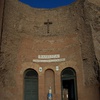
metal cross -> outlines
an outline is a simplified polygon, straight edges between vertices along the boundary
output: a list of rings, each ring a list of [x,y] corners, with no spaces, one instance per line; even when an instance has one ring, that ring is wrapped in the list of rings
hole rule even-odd
[[[49,22],[49,18],[46,23],[45,21],[44,24],[47,25],[47,33],[49,33],[49,28],[51,23],[52,25],[52,22]]]

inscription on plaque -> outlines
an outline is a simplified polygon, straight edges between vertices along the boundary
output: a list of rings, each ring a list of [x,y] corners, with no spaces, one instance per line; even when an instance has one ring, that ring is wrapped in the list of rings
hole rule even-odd
[[[60,58],[60,54],[56,54],[54,55],[38,55],[38,59],[33,59],[33,62],[38,62],[36,63],[41,62],[45,63],[48,62],[48,63],[55,62],[62,62],[66,60],[65,58]]]
[[[43,63],[48,62],[60,62],[65,61],[65,58],[60,58],[62,59],[54,59],[50,60],[49,58],[49,60],[45,60],[33,59],[33,62],[45,62]]]
[[[58,54],[54,54],[56,55],[38,55],[38,59],[47,59],[56,58],[60,58],[60,55]]]

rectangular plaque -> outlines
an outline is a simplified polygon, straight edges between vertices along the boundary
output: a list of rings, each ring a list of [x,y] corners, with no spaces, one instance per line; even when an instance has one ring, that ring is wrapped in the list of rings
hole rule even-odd
[[[54,55],[38,55],[38,59],[47,59],[56,58],[60,58],[60,54],[56,54]]]
[[[48,63],[55,62],[61,62],[65,61],[65,58],[62,58],[58,59],[48,59],[44,60],[40,59],[33,59],[33,62],[44,62],[42,63],[50,62]]]

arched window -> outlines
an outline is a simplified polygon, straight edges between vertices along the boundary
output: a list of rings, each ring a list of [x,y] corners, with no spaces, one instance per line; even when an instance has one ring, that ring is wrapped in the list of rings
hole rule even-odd
[[[27,69],[24,73],[24,100],[38,100],[38,74],[35,70],[31,69]]]
[[[62,100],[77,100],[77,85],[76,82],[77,84],[76,79],[76,73],[74,69],[70,68],[66,68],[62,71],[61,76],[62,90]]]

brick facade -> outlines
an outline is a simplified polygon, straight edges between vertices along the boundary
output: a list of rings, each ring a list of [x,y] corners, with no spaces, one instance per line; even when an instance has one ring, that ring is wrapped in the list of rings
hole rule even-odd
[[[38,92],[39,100],[45,100],[47,99],[47,95],[48,85],[50,83],[45,81],[47,80],[51,80],[51,78],[50,77],[46,78],[46,71],[50,70],[54,73],[50,76],[56,81],[50,85],[54,84],[53,87],[53,100],[61,100],[61,84],[62,86],[61,79],[61,75],[62,71],[66,68],[70,68],[74,69],[76,73],[77,87],[78,100],[99,100],[98,80],[96,78],[96,72],[95,72],[93,63],[95,58],[94,48],[93,47],[92,36],[90,28],[83,19],[84,15],[82,8],[82,3],[79,4],[79,1],[68,6],[58,8],[54,9],[38,9],[29,7],[29,6],[22,3],[17,0],[11,1],[13,0],[8,0],[5,4],[4,22],[3,23],[4,25],[2,39],[2,46],[1,50],[3,53],[1,56],[1,72],[2,77],[0,77],[0,86],[1,90],[0,97],[4,100],[24,100],[24,72],[28,69],[30,68],[35,70],[38,74]],[[52,55],[59,55],[58,58],[39,58],[39,55]],[[50,31],[51,32],[47,33],[47,26],[43,24],[49,19],[52,23],[52,25],[50,25]],[[40,68],[42,68],[42,71],[39,71]],[[57,67],[58,65],[58,70],[56,69]],[[45,60],[46,62],[43,61]]]

